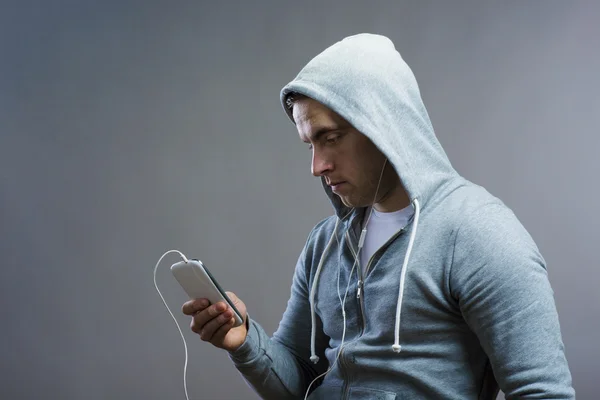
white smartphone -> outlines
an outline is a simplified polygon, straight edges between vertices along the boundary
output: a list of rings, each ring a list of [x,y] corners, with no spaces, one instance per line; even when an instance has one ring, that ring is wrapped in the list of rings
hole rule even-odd
[[[225,292],[203,263],[199,260],[189,258],[187,262],[183,261],[176,263],[171,266],[171,270],[174,276],[184,290],[191,299],[205,298],[209,300],[211,305],[222,301],[229,305],[233,311],[235,320],[234,327],[240,326],[243,322],[242,316]]]

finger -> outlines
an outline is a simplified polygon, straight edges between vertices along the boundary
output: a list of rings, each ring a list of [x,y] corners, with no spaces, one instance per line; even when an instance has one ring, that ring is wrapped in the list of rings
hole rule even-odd
[[[233,317],[233,313],[231,309],[229,309],[219,315],[208,322],[203,326],[200,332],[200,336],[202,340],[207,341],[212,341],[213,337],[215,333],[221,326],[229,321]]]
[[[199,333],[203,329],[206,324],[222,313],[228,309],[224,302],[220,302],[210,306],[203,310],[195,313],[192,320],[193,326],[196,330],[193,329],[194,332]]]
[[[239,299],[235,294],[235,293],[228,291],[226,291],[227,296],[233,301],[238,303]]]
[[[188,315],[193,315],[199,311],[201,311],[205,309],[205,308],[209,306],[209,301],[206,299],[194,299],[188,301],[183,304],[182,309],[183,314]]]
[[[226,293],[240,313],[244,314],[245,310],[245,306],[241,300],[232,292],[226,292]]]
[[[234,318],[231,318],[228,320],[222,325],[216,331],[211,339],[211,343],[215,345],[222,345],[227,334],[233,327],[235,322]]]
[[[190,328],[194,333],[199,334],[200,334],[202,327],[197,324],[194,318],[192,318],[190,324]]]

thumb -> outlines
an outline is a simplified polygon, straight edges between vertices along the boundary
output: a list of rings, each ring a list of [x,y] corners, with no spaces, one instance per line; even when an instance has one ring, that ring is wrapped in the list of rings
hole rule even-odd
[[[241,313],[244,319],[246,318],[246,312],[247,312],[245,304],[239,299],[235,293],[227,291],[226,293],[240,313]]]

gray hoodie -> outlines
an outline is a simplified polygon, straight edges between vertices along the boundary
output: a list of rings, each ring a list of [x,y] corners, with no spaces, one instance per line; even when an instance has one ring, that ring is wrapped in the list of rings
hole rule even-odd
[[[369,261],[366,276],[354,264],[365,209],[347,209],[323,182],[336,214],[318,223],[310,233],[296,266],[287,307],[276,332],[270,337],[257,322],[249,318],[249,332],[243,345],[229,356],[248,384],[265,399],[302,399],[314,378],[327,371],[308,391],[310,399],[494,399],[501,388],[507,398],[568,399],[575,398],[545,261],[527,231],[504,203],[484,189],[460,176],[453,168],[435,135],[413,74],[387,37],[362,33],[336,43],[311,60],[281,92],[281,103],[292,121],[291,113],[284,103],[290,91],[306,95],[334,110],[373,142],[393,164],[416,211],[408,226],[395,234]]]

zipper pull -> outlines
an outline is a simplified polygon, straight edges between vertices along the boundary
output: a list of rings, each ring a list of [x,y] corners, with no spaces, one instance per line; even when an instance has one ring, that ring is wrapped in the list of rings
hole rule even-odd
[[[359,280],[358,282],[357,295],[357,299],[360,299],[361,295],[361,291],[362,291],[363,284],[362,280]]]

